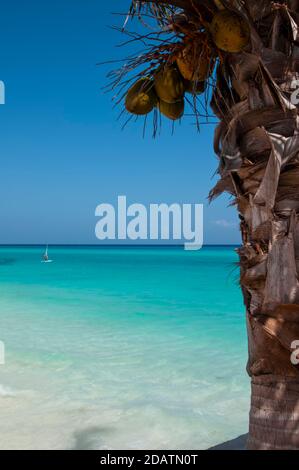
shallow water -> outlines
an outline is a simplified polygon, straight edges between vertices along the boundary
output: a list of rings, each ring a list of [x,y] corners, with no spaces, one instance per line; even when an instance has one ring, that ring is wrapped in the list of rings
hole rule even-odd
[[[244,310],[238,284],[237,257],[232,247],[207,247],[198,252],[186,252],[181,248],[122,248],[54,247],[50,249],[52,265],[39,262],[44,249],[23,247],[1,247],[0,252],[0,339],[6,343],[6,364],[0,367],[0,449],[204,449],[247,432],[249,397],[249,384],[245,371],[247,349]]]

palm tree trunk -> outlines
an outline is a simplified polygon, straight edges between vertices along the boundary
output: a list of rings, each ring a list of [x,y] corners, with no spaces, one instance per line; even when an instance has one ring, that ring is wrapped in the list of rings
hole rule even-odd
[[[292,343],[299,340],[299,177],[299,137],[298,110],[294,102],[294,79],[298,78],[299,68],[298,61],[299,53],[297,24],[299,15],[294,11],[290,12],[284,7],[273,9],[269,1],[257,2],[252,1],[247,4],[256,29],[252,37],[252,50],[226,58],[218,69],[218,85],[213,97],[212,107],[221,120],[215,135],[215,150],[220,159],[219,171],[221,178],[210,195],[211,200],[224,190],[232,194],[239,211],[243,245],[238,251],[240,259],[241,283],[247,315],[249,358],[247,370],[251,378],[252,388],[248,449],[299,449],[299,368],[291,362]],[[261,4],[268,8],[266,18]],[[289,2],[297,9],[297,2]]]
[[[248,450],[299,450],[299,428],[298,424],[299,418],[299,382],[297,378],[282,376],[266,375],[252,376],[252,392],[250,418],[250,427],[249,440],[247,446]]]

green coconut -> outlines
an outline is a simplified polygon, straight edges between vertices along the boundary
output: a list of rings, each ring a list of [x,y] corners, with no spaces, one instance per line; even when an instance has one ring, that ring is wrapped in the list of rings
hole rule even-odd
[[[220,10],[215,15],[210,26],[210,30],[212,35],[213,40],[217,47],[222,50],[231,53],[236,53],[240,52],[248,45],[250,38],[250,30],[248,25],[244,18],[239,15],[238,14],[228,10]]]
[[[155,76],[155,89],[158,96],[164,102],[172,104],[178,101],[181,101],[184,96],[185,89],[184,85],[184,81],[178,69],[174,66],[165,66],[158,70]]]
[[[125,105],[127,110],[131,113],[137,115],[145,115],[151,112],[157,103],[157,98],[154,87],[154,82],[150,79],[145,77],[138,80],[129,90],[126,97]]]
[[[181,100],[174,103],[168,103],[161,100],[159,100],[158,107],[161,113],[169,119],[174,121],[179,119],[183,116],[184,112],[184,108],[185,104],[184,99],[181,99]]]

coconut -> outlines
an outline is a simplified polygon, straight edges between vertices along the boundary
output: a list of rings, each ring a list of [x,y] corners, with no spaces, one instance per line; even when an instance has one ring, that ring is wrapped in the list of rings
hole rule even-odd
[[[202,81],[206,80],[211,73],[213,69],[213,65],[214,61],[211,57],[206,47],[204,48],[201,42],[196,42],[194,43],[189,43],[180,53],[177,59],[177,65],[179,70],[181,74],[186,80],[193,81]]]
[[[184,81],[182,77],[176,67],[172,66],[165,66],[158,70],[155,76],[155,89],[158,96],[161,100],[167,103],[174,103],[182,100],[185,90],[184,85]]]
[[[249,42],[250,36],[250,30],[246,21],[239,15],[228,10],[219,10],[213,18],[210,28],[213,40],[218,48],[224,51],[232,53],[241,52],[246,47]]]
[[[185,81],[185,86],[186,92],[190,93],[194,95],[194,94],[198,95],[203,93],[205,91],[206,87],[206,82],[204,81],[198,81],[194,82],[186,80]]]
[[[179,119],[183,116],[184,112],[184,105],[185,107],[184,99],[181,99],[181,100],[174,103],[168,103],[161,100],[159,100],[158,106],[161,113],[168,118],[174,121]]]
[[[157,104],[157,97],[155,91],[153,81],[150,79],[145,77],[138,80],[129,90],[127,94],[125,104],[126,108],[130,113],[138,115],[144,115],[150,113]]]

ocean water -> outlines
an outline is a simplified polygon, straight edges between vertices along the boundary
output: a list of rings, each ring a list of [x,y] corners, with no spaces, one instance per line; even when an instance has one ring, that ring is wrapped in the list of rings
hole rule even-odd
[[[43,248],[19,247],[0,247],[0,340],[6,344],[6,363],[0,367],[0,449],[204,449],[247,432],[249,397],[249,382],[245,371],[247,351],[244,308],[238,286],[237,257],[232,247],[206,247],[197,252],[186,252],[181,248],[67,247],[51,247],[50,254],[53,264],[40,263]]]

